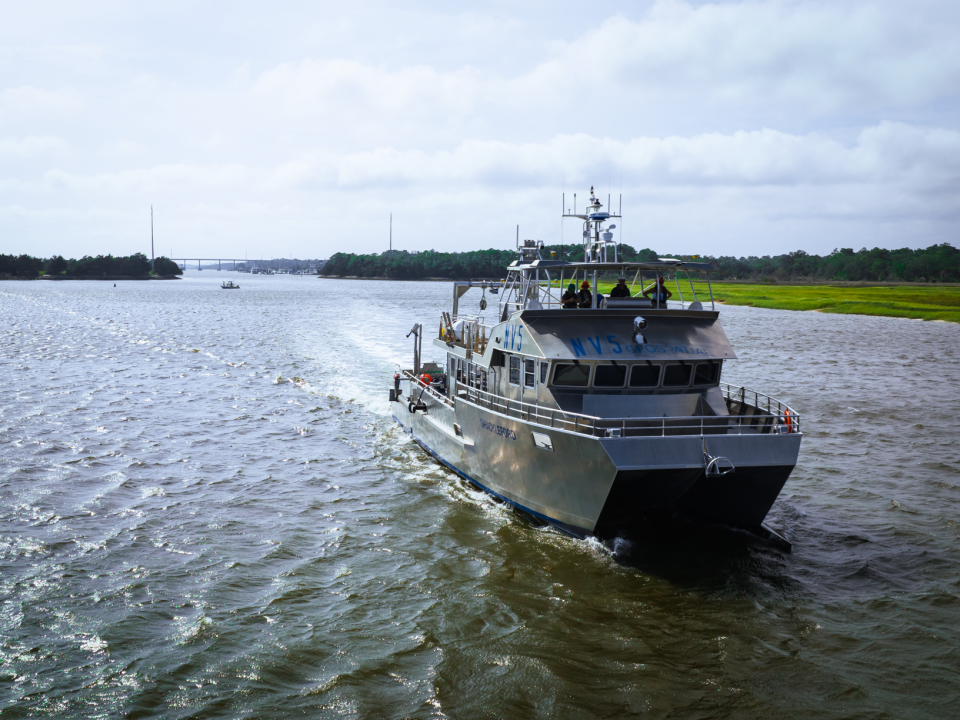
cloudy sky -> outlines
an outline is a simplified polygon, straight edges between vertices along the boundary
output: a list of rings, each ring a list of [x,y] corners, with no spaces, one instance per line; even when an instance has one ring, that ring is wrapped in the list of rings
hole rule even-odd
[[[157,253],[184,257],[326,257],[339,250],[378,252],[387,246],[389,213],[393,212],[395,248],[454,250],[513,246],[516,224],[522,238],[574,241],[580,227],[560,221],[561,193],[581,206],[591,187],[623,208],[622,241],[666,253],[773,254],[799,249],[825,254],[836,247],[921,247],[960,239],[960,2],[864,2],[635,2],[631,4],[546,2],[426,3],[348,2],[51,2],[5,3],[0,31],[0,251],[48,256],[150,251],[150,204],[154,204]]]

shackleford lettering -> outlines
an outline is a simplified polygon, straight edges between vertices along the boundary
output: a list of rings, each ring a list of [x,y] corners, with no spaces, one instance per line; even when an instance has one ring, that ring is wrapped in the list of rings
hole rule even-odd
[[[497,425],[493,424],[481,419],[480,422],[482,428],[492,433],[512,440],[516,440],[516,434],[513,430]]]

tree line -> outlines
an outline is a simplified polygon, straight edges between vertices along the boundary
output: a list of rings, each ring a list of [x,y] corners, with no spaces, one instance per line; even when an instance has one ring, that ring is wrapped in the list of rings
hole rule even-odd
[[[620,260],[631,262],[651,262],[660,257],[675,257],[683,260],[712,263],[717,270],[716,279],[743,280],[758,282],[800,281],[960,282],[960,250],[947,243],[916,250],[905,248],[896,250],[839,248],[827,255],[812,255],[801,250],[782,255],[756,257],[670,255],[647,248],[637,250],[626,244],[619,245]],[[517,258],[517,251],[491,249],[465,252],[439,252],[432,250],[420,252],[395,251],[373,254],[335,253],[319,272],[321,276],[349,276],[373,278],[408,279],[438,278],[449,279],[485,278],[500,279],[506,277],[507,266]],[[572,246],[547,245],[541,252],[542,257],[582,262],[582,249]]]
[[[182,275],[182,271],[177,263],[165,257],[157,257],[152,269],[150,259],[140,252],[127,256],[99,255],[95,257],[85,256],[79,259],[65,259],[59,255],[49,258],[38,258],[23,254],[19,256],[0,254],[0,276],[10,276],[24,278],[37,278],[42,274],[54,276],[94,277],[111,276],[148,277],[152,272],[158,276],[171,276]]]

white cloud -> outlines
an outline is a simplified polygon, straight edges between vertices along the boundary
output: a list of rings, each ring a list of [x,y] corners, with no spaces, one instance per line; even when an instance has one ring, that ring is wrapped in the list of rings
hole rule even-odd
[[[283,64],[261,73],[251,87],[251,96],[264,112],[323,121],[324,127],[345,132],[360,128],[364,133],[406,130],[411,123],[441,139],[471,127],[503,132],[505,123],[522,132],[573,123],[622,129],[633,121],[673,114],[767,109],[778,115],[820,116],[833,111],[885,107],[930,101],[956,94],[960,86],[960,48],[957,19],[905,12],[902,6],[888,3],[752,2],[694,5],[672,0],[661,0],[639,21],[615,15],[570,43],[556,44],[551,56],[530,69],[505,76],[470,66],[443,70],[428,66],[399,67],[341,59],[311,60]]]
[[[788,186],[830,186],[850,184],[907,184],[939,187],[960,182],[960,132],[916,127],[899,123],[885,122],[863,130],[851,147],[818,134],[794,135],[774,130],[742,131],[730,134],[708,133],[690,137],[638,138],[622,141],[585,135],[561,135],[540,143],[516,143],[470,140],[451,151],[398,150],[387,148],[338,156],[325,154],[282,165],[273,172],[271,183],[274,187],[321,186],[348,189],[421,185],[432,186],[520,186],[530,188],[555,187],[562,171],[570,183],[606,182],[608,169],[622,170],[631,187],[661,186],[692,187],[706,186],[751,187],[765,185]]]
[[[631,21],[619,16],[608,19],[598,29],[569,44],[556,58],[546,62],[520,83],[529,91],[540,85],[567,85],[589,95],[589,89],[631,89],[646,94],[705,94],[710,101],[761,104],[776,102],[802,103],[823,110],[863,103],[916,103],[956,93],[960,85],[960,45],[956,41],[957,18],[934,13],[904,12],[904,7],[893,3],[753,2],[693,5],[672,0],[661,0],[642,21]]]
[[[703,3],[666,1],[600,9],[544,12],[522,6],[443,9],[397,10],[385,3],[333,9],[295,1],[274,13],[243,5],[226,26],[220,14],[197,7],[189,29],[174,43],[137,9],[110,24],[107,5],[77,9],[56,33],[47,18],[25,5],[19,12],[33,17],[33,33],[0,27],[0,67],[0,186],[5,202],[40,217],[53,204],[64,217],[81,217],[93,205],[137,216],[153,202],[183,241],[216,247],[267,226],[292,238],[290,251],[323,256],[346,235],[359,250],[375,246],[381,216],[395,209],[418,217],[415,248],[487,246],[518,221],[538,226],[541,238],[555,232],[562,177],[569,194],[624,181],[625,207],[642,206],[642,220],[630,215],[626,224],[662,246],[711,235],[729,251],[764,243],[772,232],[805,249],[854,243],[837,236],[880,235],[910,226],[915,244],[954,239],[959,179],[960,6],[939,0],[847,2],[777,0]],[[162,9],[150,18],[178,28],[177,14]]]
[[[21,139],[12,138],[0,139],[0,156],[27,158],[36,156],[54,149],[65,147],[66,143],[60,138],[48,136],[35,136],[31,135]]]
[[[0,118],[4,117],[25,115],[37,113],[70,112],[78,110],[82,105],[80,98],[76,92],[70,89],[52,90],[29,86],[21,86],[0,91]]]
[[[210,165],[178,164],[84,175],[57,169],[45,171],[40,179],[31,180],[5,179],[0,180],[0,188],[8,191],[21,190],[48,192],[58,192],[72,191],[86,193],[124,193],[149,191],[212,192],[249,185],[252,174],[251,168],[240,164]]]

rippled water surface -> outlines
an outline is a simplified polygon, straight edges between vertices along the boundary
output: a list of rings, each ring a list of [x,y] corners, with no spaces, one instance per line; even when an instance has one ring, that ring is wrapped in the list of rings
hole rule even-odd
[[[469,487],[420,452],[389,418],[386,394],[394,366],[411,356],[405,334],[417,320],[431,327],[451,296],[449,284],[366,282],[241,275],[239,292],[218,289],[226,274],[207,271],[169,282],[4,282],[0,291],[0,717],[618,718],[622,717],[941,718],[960,714],[960,450],[960,327],[950,324],[726,307],[720,317],[741,359],[725,368],[725,379],[781,397],[801,412],[806,434],[798,467],[767,520],[795,544],[791,555],[727,530],[679,527],[621,538],[607,547],[536,526]]]

